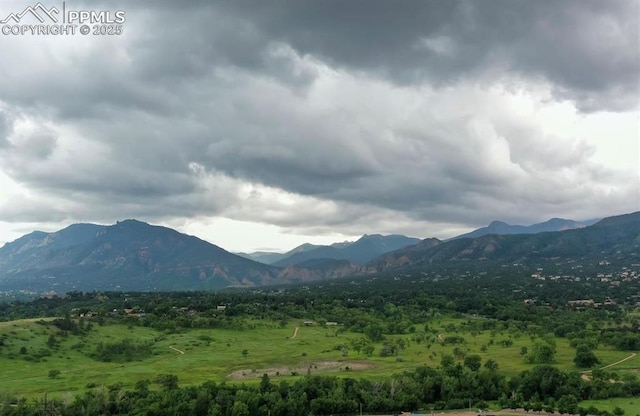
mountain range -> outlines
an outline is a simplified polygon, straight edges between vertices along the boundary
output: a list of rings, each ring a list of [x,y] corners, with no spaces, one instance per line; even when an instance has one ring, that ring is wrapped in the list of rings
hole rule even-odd
[[[425,239],[419,244],[384,255],[367,265],[379,272],[401,269],[430,267],[434,265],[453,264],[462,262],[495,260],[505,263],[516,263],[529,264],[543,260],[575,260],[587,257],[599,257],[615,254],[631,261],[640,262],[640,212],[605,218],[590,226],[564,231],[542,232],[534,234],[489,234],[474,238],[459,238],[447,241],[435,239]]]
[[[125,220],[109,226],[89,224],[75,224],[55,233],[32,232],[0,248],[0,287],[17,287],[33,290],[46,286],[57,291],[132,288],[143,290],[191,289],[216,289],[229,286],[262,285],[271,283],[278,275],[280,269],[237,256],[203,240],[183,234],[171,229],[133,220]]]
[[[347,260],[355,264],[362,265],[383,254],[390,252],[418,243],[420,239],[407,237],[402,235],[391,235],[385,236],[378,234],[372,235],[365,235],[356,241],[348,244],[342,243],[338,245],[324,246],[317,246],[311,249],[300,250],[273,263],[274,266],[285,267],[295,265],[300,265],[311,260],[325,259],[340,260]]]
[[[562,231],[581,228],[592,225],[600,220],[597,219],[579,222],[560,218],[553,218],[548,221],[527,226],[519,225],[511,225],[501,221],[492,221],[487,227],[483,227],[467,233],[455,237],[452,239],[467,238],[475,238],[491,234],[509,235],[512,234],[534,234],[542,232]]]
[[[132,290],[147,291],[170,290],[213,290],[231,286],[254,286],[307,281],[402,270],[432,268],[471,261],[534,262],[544,259],[574,259],[618,253],[640,263],[640,212],[603,219],[591,226],[563,231],[543,232],[535,234],[489,234],[474,238],[461,237],[447,241],[431,238],[420,240],[399,236],[366,235],[352,243],[333,246],[306,246],[277,261],[281,265],[268,265],[236,255],[196,237],[185,235],[171,229],[133,220],[122,221],[113,225],[75,224],[54,233],[32,232],[0,248],[0,290],[23,290],[64,292],[74,290]]]
[[[249,253],[240,252],[235,254],[249,259],[267,264],[273,264],[279,261],[299,253],[310,251],[326,246],[312,244],[308,243],[305,243],[287,252],[283,253],[260,251]],[[335,243],[330,246],[339,246],[345,243]],[[346,244],[351,244],[348,241]]]
[[[421,239],[408,237],[401,235],[386,235],[374,234],[372,235],[365,235],[356,241],[347,241],[334,243],[330,245],[316,245],[308,243],[303,244],[285,253],[278,253],[261,251],[249,253],[235,253],[243,257],[267,264],[283,267],[298,265],[307,261],[320,259],[347,260],[356,264],[363,265],[374,258],[386,253],[415,244]]]
[[[376,234],[374,235],[366,235],[354,242],[347,241],[328,245],[317,245],[305,243],[285,253],[281,253],[261,251],[250,253],[235,253],[243,257],[267,264],[283,266],[299,265],[307,260],[316,259],[348,260],[356,264],[362,265],[383,254],[416,244],[420,241],[419,239],[396,235],[383,236]],[[553,218],[547,221],[527,226],[519,225],[511,225],[501,221],[493,221],[488,226],[451,238],[450,240],[462,238],[475,238],[490,234],[533,234],[541,232],[560,231],[581,228],[594,224],[599,220],[584,221],[580,222],[558,218]]]

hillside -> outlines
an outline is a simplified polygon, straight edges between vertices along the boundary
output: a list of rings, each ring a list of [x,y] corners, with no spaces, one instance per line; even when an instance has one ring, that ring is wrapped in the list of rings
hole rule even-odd
[[[33,232],[0,248],[0,289],[54,290],[58,291],[119,289],[128,290],[174,290],[213,289],[237,285],[262,285],[271,283],[277,277],[279,269],[239,257],[203,240],[164,227],[154,226],[134,220],[126,220],[110,226],[87,224],[75,224],[54,233]]]
[[[302,264],[310,260],[319,259],[345,260],[358,265],[363,265],[375,258],[381,255],[418,243],[419,239],[407,237],[402,235],[389,235],[385,236],[378,234],[372,235],[365,235],[356,241],[350,244],[341,243],[328,246],[321,246],[311,250],[301,251],[291,255],[274,263],[272,265],[283,267]]]
[[[640,263],[640,212],[630,214],[606,218],[591,226],[567,231],[530,234],[501,235],[491,234],[476,238],[462,238],[446,241],[430,238],[421,241],[402,236],[365,235],[356,242],[301,250],[279,263],[282,267],[264,264],[241,257],[200,239],[164,227],[154,226],[135,220],[126,220],[113,225],[75,224],[54,233],[32,232],[0,248],[0,291],[19,290],[42,292],[53,290],[57,292],[107,290],[167,291],[172,290],[215,290],[231,286],[257,286],[312,281],[411,269],[443,268],[468,262],[536,264],[540,262],[606,258],[624,260],[625,264]]]
[[[513,225],[500,221],[492,221],[488,226],[480,228],[468,233],[457,236],[451,239],[468,238],[476,238],[491,234],[509,235],[514,234],[533,234],[543,232],[563,231],[581,228],[594,224],[597,220],[579,222],[560,218],[553,218],[548,221],[527,226],[519,225]]]
[[[249,253],[240,252],[236,254],[242,257],[263,263],[268,264],[273,264],[281,260],[291,256],[297,253],[313,250],[324,246],[305,243],[287,252],[283,253],[260,251]]]
[[[608,255],[622,256],[629,260],[640,260],[640,211],[635,213],[606,218],[589,227],[559,232],[545,232],[534,234],[501,235],[491,234],[476,238],[461,238],[443,242],[436,239],[428,239],[416,245],[379,257],[367,265],[379,272],[410,267],[436,266],[457,263],[463,261],[480,261],[489,260],[524,263],[546,259],[575,259]]]

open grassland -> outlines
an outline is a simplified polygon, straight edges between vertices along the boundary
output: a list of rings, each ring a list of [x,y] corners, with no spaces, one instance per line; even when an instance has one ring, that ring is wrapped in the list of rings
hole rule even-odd
[[[640,398],[612,398],[614,399],[592,400],[582,401],[579,405],[584,408],[588,408],[592,406],[600,410],[605,410],[613,413],[614,408],[618,407],[624,411],[625,416],[640,416]]]
[[[339,327],[304,326],[301,321],[292,321],[284,327],[270,321],[247,321],[244,329],[200,329],[177,333],[165,333],[144,327],[109,324],[102,326],[94,324],[90,330],[78,335],[66,333],[42,320],[34,319],[0,323],[0,391],[34,398],[46,392],[52,394],[77,393],[94,386],[119,384],[132,389],[138,380],[152,380],[160,374],[176,374],[181,385],[198,384],[208,380],[255,383],[265,372],[276,380],[297,378],[309,374],[331,374],[372,378],[385,377],[423,365],[438,367],[444,355],[453,355],[457,361],[470,354],[480,354],[483,363],[491,359],[498,363],[500,371],[510,376],[535,366],[524,361],[522,347],[530,348],[534,340],[528,333],[504,330],[470,331],[465,329],[465,319],[439,317],[428,323],[429,332],[416,325],[415,332],[401,335],[387,335],[384,342],[405,346],[390,356],[381,357],[382,342],[375,343],[375,349],[369,357],[352,345],[363,338],[363,334],[340,331]],[[123,340],[151,346],[148,354],[129,361],[117,358],[111,362],[98,361],[93,357],[99,344],[110,345]],[[555,363],[561,369],[578,371],[573,362],[575,351],[564,338],[554,338],[556,349]],[[595,352],[602,362],[601,366],[629,357],[629,352],[617,351],[601,345]],[[636,371],[640,366],[639,354],[615,367],[620,371]],[[453,344],[445,342],[450,337],[464,338],[464,342]],[[60,374],[49,374],[52,369]]]

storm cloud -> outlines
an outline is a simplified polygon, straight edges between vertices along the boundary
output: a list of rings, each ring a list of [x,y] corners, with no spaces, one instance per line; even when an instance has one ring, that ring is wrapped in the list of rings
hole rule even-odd
[[[584,219],[637,210],[640,205],[640,156],[637,121],[640,65],[638,1],[490,1],[484,2],[458,1],[281,1],[187,2],[177,7],[172,2],[92,3],[86,7],[127,11],[121,36],[0,36],[0,136],[0,221],[8,231],[12,224],[33,223],[37,228],[78,221],[108,222],[131,217],[170,224],[219,218],[278,226],[287,233],[356,235],[375,232],[447,237],[452,233],[484,225],[493,219],[529,224],[556,216]],[[17,1],[0,4],[1,16],[28,6]]]

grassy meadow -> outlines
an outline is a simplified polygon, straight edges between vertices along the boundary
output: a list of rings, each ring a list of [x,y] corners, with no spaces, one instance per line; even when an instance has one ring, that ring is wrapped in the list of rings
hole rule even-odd
[[[580,406],[587,408],[592,406],[600,410],[605,410],[612,413],[617,406],[624,411],[625,416],[640,416],[640,398],[611,398],[613,399],[593,400],[589,400],[580,402]]]
[[[81,335],[63,335],[59,329],[39,319],[24,320],[0,323],[0,392],[36,398],[45,393],[60,395],[79,392],[97,386],[121,383],[126,388],[134,388],[136,381],[152,380],[160,374],[176,374],[180,385],[198,384],[208,380],[254,383],[266,372],[273,380],[292,379],[309,374],[331,374],[372,378],[385,377],[423,365],[438,366],[444,354],[456,355],[459,361],[464,355],[479,354],[483,363],[490,359],[498,363],[500,371],[510,376],[532,367],[523,358],[522,347],[531,348],[533,341],[530,334],[510,331],[487,331],[471,332],[464,329],[465,319],[441,317],[429,322],[430,333],[423,333],[422,326],[413,333],[401,335],[387,335],[385,342],[396,342],[401,337],[407,345],[394,356],[380,357],[381,343],[376,343],[374,353],[369,357],[353,349],[351,342],[363,338],[362,334],[341,331],[339,327],[304,326],[301,321],[291,321],[285,327],[270,321],[247,321],[245,330],[223,329],[190,330],[180,333],[164,333],[145,327],[110,324],[102,326],[94,324],[91,330]],[[90,356],[101,342],[105,344],[126,340],[151,345],[151,355],[132,361],[100,362]],[[556,348],[555,362],[558,368],[578,371],[573,362],[575,351],[564,338],[555,338]],[[617,351],[601,345],[595,352],[603,366],[630,356],[628,352]],[[639,371],[640,355],[615,366],[618,371]],[[465,343],[449,344],[443,341],[452,336],[464,337]],[[49,374],[51,370],[59,371],[58,375]]]

